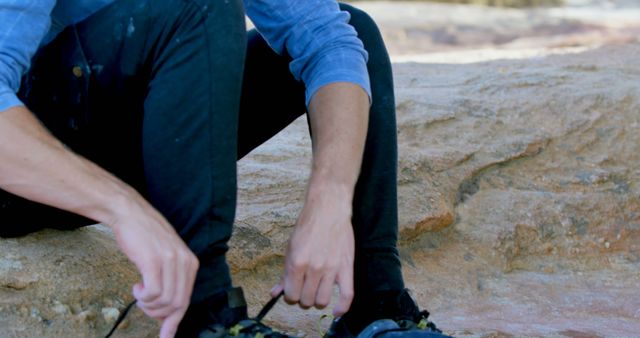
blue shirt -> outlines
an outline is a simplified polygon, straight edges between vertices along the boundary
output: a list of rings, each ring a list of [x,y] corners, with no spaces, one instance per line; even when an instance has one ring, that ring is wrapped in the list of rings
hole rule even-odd
[[[335,82],[350,82],[360,85],[370,96],[370,87],[366,64],[368,56],[353,27],[347,24],[350,18],[348,13],[340,11],[336,0],[244,0],[247,15],[251,18],[257,29],[276,52],[282,54],[285,50],[292,58],[290,69],[295,78],[304,82],[306,86],[306,99],[307,105],[318,89],[327,84]],[[29,68],[31,58],[40,45],[51,40],[68,25],[77,23],[115,0],[0,0],[0,112],[15,106],[22,104],[16,96],[22,76]]]

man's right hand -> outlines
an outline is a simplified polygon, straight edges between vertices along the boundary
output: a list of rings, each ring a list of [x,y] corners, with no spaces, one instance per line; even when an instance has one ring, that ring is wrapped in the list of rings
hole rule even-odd
[[[174,337],[178,327],[189,305],[195,278],[199,263],[197,258],[189,249],[167,221],[141,197],[125,200],[125,205],[116,206],[116,217],[112,224],[118,243],[123,251],[139,270],[142,275],[142,282],[134,285],[133,294],[137,301],[137,305],[149,316],[162,322],[160,338]]]
[[[131,187],[95,164],[75,154],[53,137],[25,107],[18,106],[0,112],[0,188],[33,201],[49,205],[87,217],[112,227],[119,245],[126,255],[137,267],[142,275],[142,282],[134,286],[133,293],[142,309],[147,315],[162,321],[161,338],[172,338],[188,306],[199,262],[193,254],[162,215]]]

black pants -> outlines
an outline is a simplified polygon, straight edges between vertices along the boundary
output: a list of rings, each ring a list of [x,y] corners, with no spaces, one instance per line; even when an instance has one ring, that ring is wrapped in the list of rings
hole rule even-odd
[[[69,27],[53,41],[39,50],[20,90],[20,97],[54,135],[76,152],[95,162],[139,190],[170,222],[199,258],[201,262],[192,303],[231,286],[229,270],[225,260],[236,208],[236,162],[306,112],[303,84],[296,81],[288,70],[289,57],[276,55],[256,31],[246,32],[241,1],[185,0],[119,0],[76,25]],[[397,249],[397,214],[396,181],[397,153],[393,85],[389,58],[375,23],[364,12],[343,4],[342,9],[351,13],[351,24],[356,28],[370,56],[368,66],[373,92],[368,135],[361,174],[356,188],[353,219],[356,241],[356,296],[374,289],[399,289],[403,286]],[[22,235],[45,227],[70,228],[91,224],[90,220],[22,199],[0,190],[0,235],[5,237]]]

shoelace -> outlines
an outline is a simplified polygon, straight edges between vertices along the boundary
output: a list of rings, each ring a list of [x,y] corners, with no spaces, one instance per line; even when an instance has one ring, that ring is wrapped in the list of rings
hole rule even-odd
[[[317,325],[317,331],[320,337],[326,337],[328,330],[323,330],[322,326],[325,319],[329,319],[330,324],[336,318],[331,314],[322,314],[318,320]]]
[[[137,302],[137,300],[134,300],[127,305],[123,311],[117,318],[115,323],[109,332],[105,337],[106,338],[110,338],[115,331],[116,331],[118,327],[126,317],[128,313],[131,309]]]
[[[428,321],[428,318],[430,314],[428,311],[425,310],[420,312],[421,317],[422,317],[420,321],[417,323],[417,327],[422,330],[426,330],[429,329],[437,333],[442,333],[442,330],[438,329],[434,323],[430,321]]]
[[[284,294],[284,290],[278,294],[278,295],[267,302],[263,307],[259,313],[254,319],[257,323],[261,323],[262,320]],[[105,338],[110,338],[124,320],[131,309],[137,302],[137,299],[128,304],[119,316],[111,329]],[[230,329],[230,333],[233,332],[238,332],[243,328],[236,325]]]

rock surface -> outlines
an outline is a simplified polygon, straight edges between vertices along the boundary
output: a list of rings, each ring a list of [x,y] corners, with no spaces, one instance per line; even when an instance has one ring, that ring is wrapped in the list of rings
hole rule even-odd
[[[410,288],[439,325],[458,336],[561,336],[565,337],[634,336],[640,332],[640,155],[637,148],[640,143],[640,45],[607,46],[592,52],[527,60],[499,61],[465,65],[395,64],[400,150],[399,204],[404,271]],[[250,286],[254,306],[264,302],[270,286],[277,281],[285,241],[301,204],[307,167],[310,160],[305,120],[301,120],[241,163],[240,210],[231,262],[240,283]],[[315,332],[321,311],[303,312],[281,305],[270,315],[275,324],[293,331]]]
[[[407,283],[420,303],[431,311],[437,324],[454,335],[471,337],[538,336],[576,337],[637,336],[640,327],[640,110],[640,44],[609,45],[593,51],[524,60],[505,60],[463,65],[439,64],[395,64],[399,131],[401,251]],[[118,250],[110,232],[100,225],[70,232],[45,231],[18,239],[0,240],[0,337],[103,337],[116,315],[131,298],[130,289],[139,276]],[[238,219],[229,259],[238,285],[244,286],[253,315],[268,298],[268,290],[279,278],[286,240],[300,208],[310,161],[310,146],[305,119],[299,119],[292,126],[239,163],[240,178]],[[317,323],[323,311],[303,311],[279,303],[268,318],[274,325],[295,334],[302,332],[318,337]],[[119,331],[117,337],[155,337],[155,324],[135,310]]]
[[[97,225],[73,231],[46,230],[19,239],[0,239],[0,337],[104,337],[123,308],[132,298],[129,292],[134,281],[138,280],[138,274],[125,256],[120,253],[112,235],[105,226]],[[136,326],[130,332],[130,337],[156,337],[151,333],[156,326],[153,322],[143,317],[141,312],[135,310],[123,326],[132,321],[136,321]]]
[[[506,52],[512,57],[528,57],[542,53],[555,52],[605,44],[640,41],[640,4],[634,0],[565,0],[566,6],[556,7],[525,8],[521,9],[410,1],[357,1],[352,4],[368,12],[382,28],[382,33],[395,61],[413,61],[432,62],[440,59],[449,64],[453,60],[475,61],[504,58]],[[495,54],[496,49],[504,53]]]

